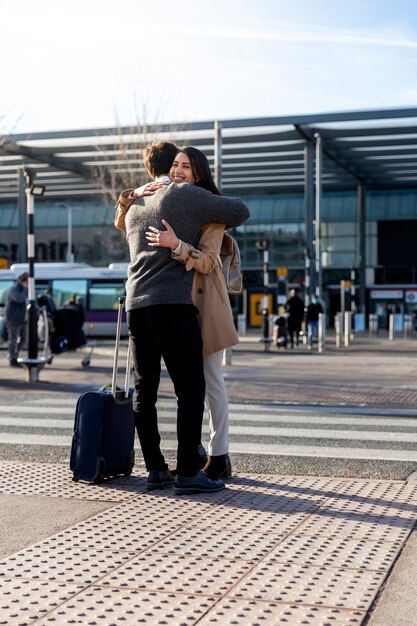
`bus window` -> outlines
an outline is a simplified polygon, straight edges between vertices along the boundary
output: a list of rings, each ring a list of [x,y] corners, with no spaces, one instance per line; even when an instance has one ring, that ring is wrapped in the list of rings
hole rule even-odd
[[[0,282],[0,306],[4,306],[6,301],[8,291],[9,291],[10,287],[14,285],[16,281],[10,280],[3,280],[1,281]]]
[[[73,296],[77,296],[81,297],[85,307],[87,300],[87,281],[83,279],[57,279],[52,281],[52,294],[57,307],[58,308],[62,308],[66,300]]]
[[[36,281],[35,286],[35,292],[37,298],[40,294],[41,296],[49,286],[49,281],[44,281],[40,280],[42,281]]]
[[[8,291],[16,282],[12,280],[0,280],[0,306],[4,306],[5,304]],[[44,281],[36,282],[35,286],[36,296],[42,294],[49,285],[49,283]]]
[[[118,298],[125,295],[124,282],[119,281],[117,282],[92,282],[89,291],[89,310],[117,310],[118,306]]]

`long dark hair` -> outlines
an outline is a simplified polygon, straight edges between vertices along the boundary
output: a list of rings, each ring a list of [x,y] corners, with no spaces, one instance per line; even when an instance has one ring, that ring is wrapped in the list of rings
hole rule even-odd
[[[198,149],[191,146],[187,146],[185,147],[179,148],[178,153],[183,153],[187,155],[189,159],[194,177],[196,181],[195,185],[205,189],[217,195],[221,195],[221,194],[214,181],[206,155]]]

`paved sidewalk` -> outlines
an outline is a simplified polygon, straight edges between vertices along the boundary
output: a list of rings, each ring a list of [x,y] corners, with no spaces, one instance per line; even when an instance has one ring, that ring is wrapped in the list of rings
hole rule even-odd
[[[318,626],[360,625],[377,626],[415,626],[417,610],[416,542],[413,530],[417,515],[417,483],[412,476],[406,481],[237,473],[224,491],[213,495],[174,496],[171,490],[146,493],[145,474],[139,463],[131,477],[113,480],[97,486],[73,482],[67,464],[0,461],[0,506],[3,522],[0,527],[0,625],[89,624],[108,626],[142,624],[187,625],[241,624],[248,626],[276,624]],[[414,406],[417,399],[415,340],[391,342],[359,338],[349,351],[338,351],[330,344],[325,356],[305,351],[262,353],[255,335],[244,340],[234,354],[234,366],[226,370],[231,399],[280,402],[354,403],[384,406]],[[36,384],[25,383],[23,373],[0,365],[0,387],[28,392],[79,384],[81,389],[95,384],[109,369],[104,356],[93,359],[91,369],[73,371],[75,356],[57,358]],[[169,379],[162,379],[163,394],[173,394]]]
[[[45,514],[30,520],[38,528],[39,538],[32,537],[19,551],[5,556],[0,563],[0,624],[14,625],[81,624],[125,625],[142,624],[188,625],[235,624],[303,624],[311,626],[363,624],[372,604],[412,529],[417,515],[417,483],[284,476],[240,475],[230,481],[225,491],[210,495],[174,496],[171,489],[147,493],[144,475],[117,479],[98,486],[72,482],[69,470],[62,465],[0,462],[0,493],[17,502],[28,501],[26,516],[30,515],[33,501],[43,504]],[[54,533],[47,533],[45,518],[66,499],[78,503],[81,518],[69,525],[64,515]],[[377,624],[413,625],[413,621],[381,622]],[[87,504],[94,506],[89,516]]]

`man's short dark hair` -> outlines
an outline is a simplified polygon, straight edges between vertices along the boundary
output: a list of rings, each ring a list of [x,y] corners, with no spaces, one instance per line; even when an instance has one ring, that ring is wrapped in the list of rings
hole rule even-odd
[[[29,276],[28,273],[25,272],[20,275],[19,275],[18,279],[20,282],[24,282],[24,281],[28,280]]]
[[[163,141],[155,141],[144,148],[143,155],[143,162],[150,175],[154,177],[160,176],[168,173],[179,150],[177,146],[171,142]]]

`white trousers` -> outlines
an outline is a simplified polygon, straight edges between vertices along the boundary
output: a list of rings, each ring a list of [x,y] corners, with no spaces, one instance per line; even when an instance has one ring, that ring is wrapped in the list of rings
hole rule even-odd
[[[228,453],[229,447],[229,440],[228,436],[229,424],[228,397],[222,370],[223,350],[204,357],[204,372],[206,383],[206,406],[209,416],[210,439],[208,447],[208,454],[211,456],[219,456]]]

